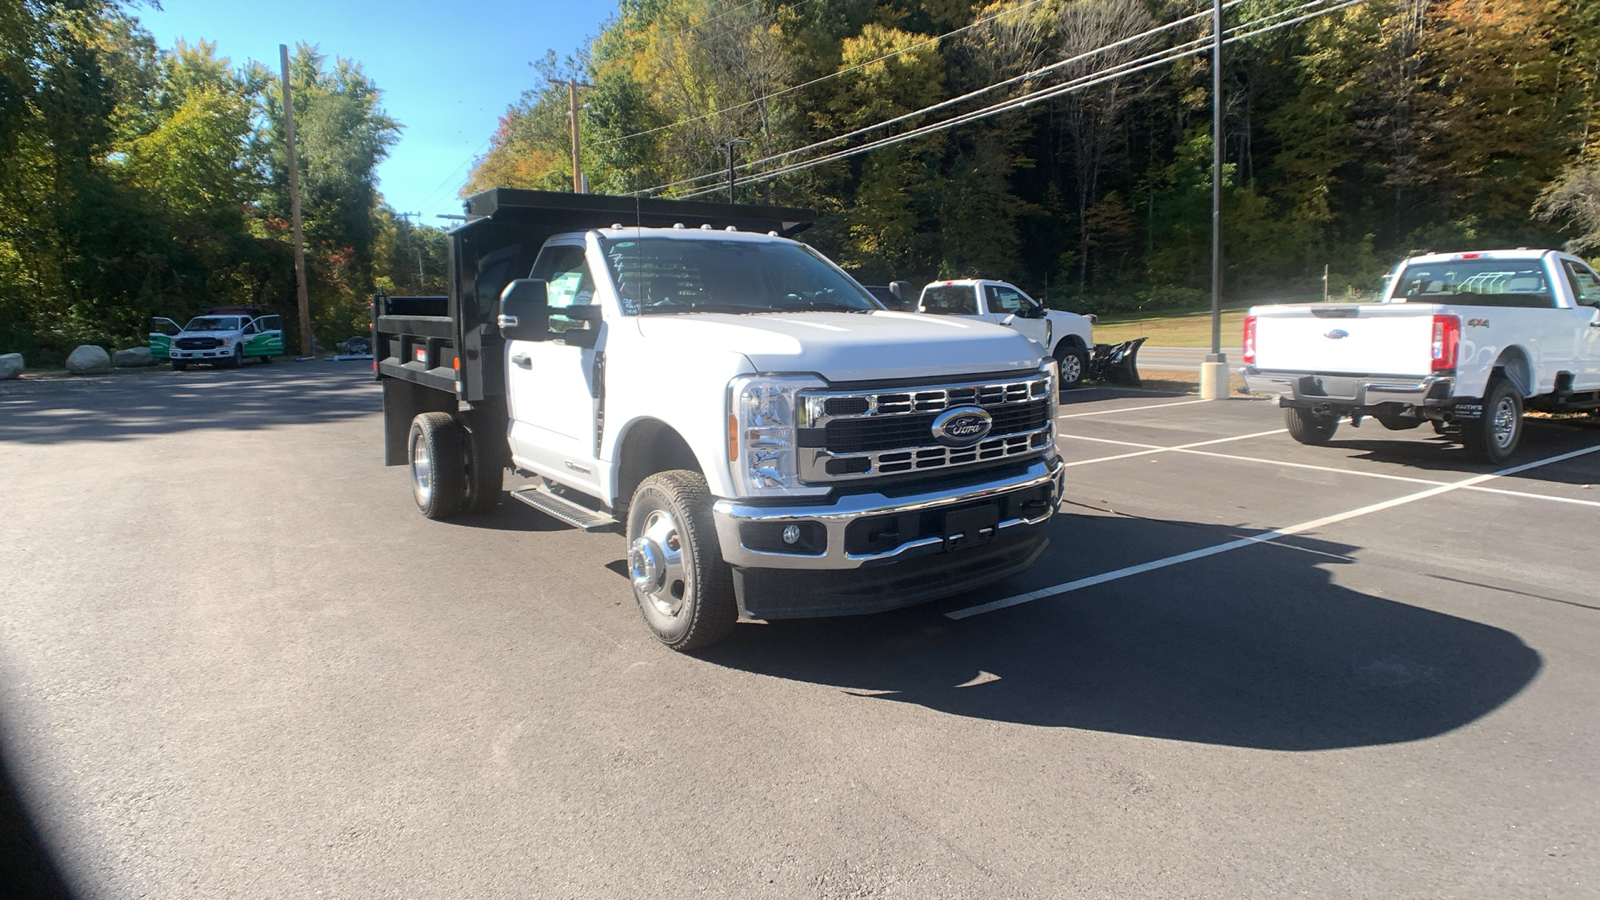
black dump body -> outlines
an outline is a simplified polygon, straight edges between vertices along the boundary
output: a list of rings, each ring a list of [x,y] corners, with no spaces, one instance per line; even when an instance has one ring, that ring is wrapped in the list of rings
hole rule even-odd
[[[816,215],[803,209],[497,188],[471,196],[464,204],[469,221],[451,231],[448,297],[374,297],[373,352],[377,376],[385,385],[386,461],[392,465],[405,463],[404,441],[412,417],[427,410],[456,411],[463,403],[503,409],[505,386],[503,342],[496,325],[498,299],[505,286],[516,278],[527,277],[544,242],[555,234],[620,225],[634,227],[708,226],[793,236],[811,225]]]

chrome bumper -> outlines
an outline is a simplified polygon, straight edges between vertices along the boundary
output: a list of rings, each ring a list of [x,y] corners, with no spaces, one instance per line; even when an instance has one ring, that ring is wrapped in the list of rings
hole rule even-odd
[[[1281,372],[1266,372],[1247,366],[1239,370],[1250,393],[1277,393],[1280,405],[1308,406],[1329,405],[1348,408],[1370,407],[1390,403],[1412,406],[1445,405],[1452,400],[1455,378],[1449,375],[1418,377],[1353,376]]]
[[[1050,501],[1040,514],[1030,517],[1015,517],[998,521],[996,538],[1048,521],[1062,495],[1064,466],[1059,456],[1034,462],[1023,474],[999,481],[893,498],[880,493],[848,494],[829,504],[810,506],[767,506],[726,499],[715,501],[712,512],[724,560],[736,567],[774,569],[819,570],[852,569],[930,553],[943,552],[947,537],[920,537],[879,553],[853,554],[846,551],[846,529],[855,521],[869,517],[935,511],[1049,486]],[[747,547],[741,539],[741,525],[758,524],[766,526],[807,525],[815,523],[825,529],[826,541],[821,553],[785,553]]]

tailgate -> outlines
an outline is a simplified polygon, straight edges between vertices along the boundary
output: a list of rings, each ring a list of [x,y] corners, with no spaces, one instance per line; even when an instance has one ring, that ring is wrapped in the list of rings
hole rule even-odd
[[[1431,373],[1433,317],[1436,307],[1431,304],[1375,304],[1328,306],[1320,305],[1253,308],[1256,318],[1256,368],[1266,371],[1287,371],[1360,375],[1406,375],[1425,376]]]

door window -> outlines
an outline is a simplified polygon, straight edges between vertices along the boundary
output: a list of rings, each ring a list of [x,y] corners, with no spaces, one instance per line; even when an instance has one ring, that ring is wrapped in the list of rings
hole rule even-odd
[[[1586,266],[1566,260],[1562,260],[1577,304],[1590,307],[1600,307],[1600,278]]]
[[[576,305],[589,305],[593,303],[594,283],[585,259],[584,247],[578,246],[557,246],[545,249],[540,255],[533,269],[532,277],[546,281],[549,306],[553,309],[564,308]]]
[[[1031,306],[1021,293],[1014,288],[994,285],[987,285],[986,289],[989,301],[990,312],[995,313],[1016,314],[1024,312]]]

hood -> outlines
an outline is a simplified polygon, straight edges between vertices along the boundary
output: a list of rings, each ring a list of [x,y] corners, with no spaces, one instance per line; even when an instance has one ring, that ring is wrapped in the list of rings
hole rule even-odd
[[[958,376],[1003,372],[1032,372],[1042,359],[1037,346],[1015,331],[978,320],[886,311],[862,314],[822,312],[742,315],[710,313],[639,317],[639,329],[644,337],[700,352],[723,350],[744,355],[759,373],[816,373],[831,382]]]

